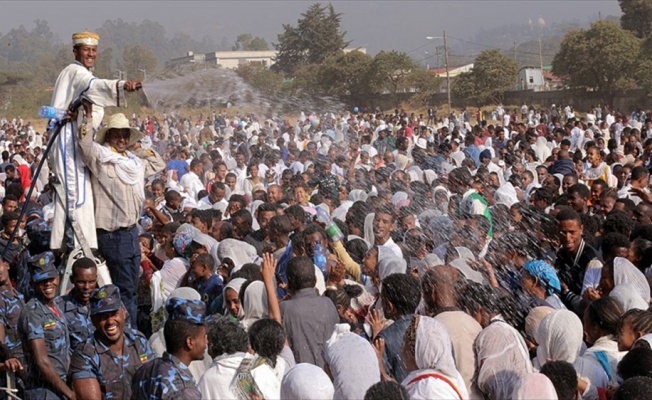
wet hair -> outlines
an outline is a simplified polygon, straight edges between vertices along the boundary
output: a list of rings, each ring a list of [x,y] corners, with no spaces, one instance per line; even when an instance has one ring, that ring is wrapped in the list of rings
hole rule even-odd
[[[248,281],[262,281],[262,275],[260,272],[260,266],[256,264],[252,263],[248,263],[243,265],[240,269],[230,275],[229,279],[231,280],[237,278],[243,278]]]
[[[304,256],[293,257],[288,263],[287,272],[288,289],[295,292],[305,288],[314,288],[316,281],[315,269],[313,261],[311,258]]]
[[[586,317],[603,331],[614,336],[616,334],[620,323],[620,318],[623,313],[620,305],[614,298],[601,298],[591,303],[587,308],[585,312]]]
[[[608,214],[604,221],[602,225],[602,230],[604,234],[613,233],[613,232],[622,234],[627,237],[629,237],[631,233],[632,228],[634,224],[633,220],[623,211],[618,210],[614,210]]]
[[[305,210],[299,205],[295,204],[285,209],[284,214],[289,217],[291,216],[293,217],[297,220],[302,222],[305,223],[307,216]]]
[[[639,180],[637,179],[645,178],[649,176],[649,172],[647,168],[643,166],[637,166],[631,170],[631,180]]]
[[[630,309],[624,313],[621,317],[619,321],[618,328],[618,332],[620,332],[625,323],[625,321],[629,321],[631,327],[634,332],[642,332],[645,336],[645,334],[652,333],[652,312],[646,310],[634,309]]]
[[[624,381],[635,377],[642,376],[652,378],[652,349],[639,347],[631,349],[621,360],[617,365],[618,374]]]
[[[164,196],[166,203],[170,204],[169,203],[171,202],[182,198],[182,197],[177,191],[171,190],[169,190],[165,192]]]
[[[629,239],[624,235],[620,233],[614,232],[610,232],[602,237],[601,250],[602,248],[603,258],[613,258],[616,248],[629,248],[630,244]]]
[[[418,279],[410,275],[397,273],[387,276],[382,282],[381,298],[385,301],[392,304],[396,313],[401,315],[413,314],[418,306],[421,298],[421,293]]]
[[[311,235],[315,233],[319,233],[322,239],[322,244],[325,245],[328,243],[328,236],[326,232],[322,227],[322,226],[317,223],[312,223],[308,225],[307,225],[304,230],[303,232],[306,237]]]
[[[240,209],[232,214],[231,217],[231,221],[235,220],[235,218],[241,218],[244,223],[251,227],[253,222],[253,218],[249,210],[245,209]]]
[[[231,203],[235,202],[239,203],[240,207],[241,210],[246,208],[246,204],[247,204],[245,197],[241,195],[237,194],[232,194],[229,198],[228,202]]]
[[[576,211],[569,208],[567,208],[562,210],[558,213],[556,218],[558,222],[573,220],[577,222],[580,226],[582,226],[582,222],[580,214],[576,212]]]
[[[324,294],[324,296],[329,298],[333,302],[336,307],[340,306],[347,309],[351,307],[351,300],[358,297],[363,294],[363,288],[358,285],[352,285],[348,284],[341,287],[336,290],[328,289]]]
[[[392,222],[393,223],[397,221],[397,215],[395,209],[392,205],[387,204],[382,206],[381,206],[377,209],[375,213],[376,215],[381,214],[385,214],[390,215]]]
[[[13,201],[17,203],[18,203],[18,199],[16,196],[12,195],[6,195],[2,201],[3,206],[5,204],[9,201]]]
[[[474,282],[469,282],[460,295],[460,302],[462,307],[468,314],[473,315],[483,308],[492,314],[496,314],[500,312],[499,301],[494,289],[488,286]]]
[[[590,194],[590,190],[586,185],[582,184],[574,184],[568,188],[567,193],[569,197],[575,195],[573,194],[577,194],[578,196],[586,201],[589,198]]]
[[[194,260],[192,263],[193,265],[198,264],[206,267],[213,272],[215,271],[215,260],[211,254],[207,253],[202,253],[204,254],[199,254]]]
[[[273,319],[265,318],[257,321],[252,324],[248,331],[249,342],[253,350],[260,356],[265,358],[271,362],[273,368],[276,366],[277,357],[283,349],[286,338],[286,334],[283,326]]]
[[[207,210],[194,209],[190,211],[189,216],[192,218],[197,218],[206,225],[208,229],[210,229],[212,225],[212,213]]]
[[[630,213],[634,211],[636,206],[632,199],[626,198],[618,198],[620,199],[616,200],[616,203],[621,203],[624,205],[625,209],[629,211]]]
[[[543,201],[549,206],[553,203],[554,197],[554,195],[550,189],[541,187],[543,188],[540,188],[536,189],[532,195],[536,200],[540,200]]]
[[[165,323],[164,328],[164,337],[166,345],[166,351],[171,354],[174,354],[183,349],[185,345],[187,338],[190,337],[194,338],[198,335],[203,325],[198,325],[185,321],[168,319]]]
[[[644,376],[638,376],[627,380],[618,388],[612,400],[645,400],[649,399],[652,388],[652,378]]]
[[[549,378],[555,388],[559,400],[574,400],[577,392],[578,379],[576,371],[572,364],[565,361],[550,361],[541,366],[540,373],[541,373]]]
[[[285,235],[291,233],[293,229],[289,219],[286,215],[278,215],[271,218],[268,224],[268,229],[270,232],[273,231]]]
[[[354,261],[359,264],[361,263],[368,249],[367,243],[362,239],[356,239],[358,238],[346,242],[344,246],[347,252]]]
[[[233,354],[239,352],[247,352],[248,348],[248,339],[247,334],[242,326],[235,322],[231,321],[225,316],[218,315],[207,320],[206,324],[208,340],[208,352],[213,358],[225,354]]]
[[[368,388],[364,396],[364,400],[409,400],[410,396],[405,387],[394,381],[380,381]]]

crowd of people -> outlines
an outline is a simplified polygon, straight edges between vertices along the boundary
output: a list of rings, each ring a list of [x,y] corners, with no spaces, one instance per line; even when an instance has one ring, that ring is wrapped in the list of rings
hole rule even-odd
[[[601,105],[581,114],[568,107],[497,109],[489,116],[413,114],[401,110],[368,112],[302,113],[296,118],[265,118],[221,112],[193,118],[170,112],[161,117],[115,114],[103,119],[103,106],[122,105],[124,93],[139,89],[139,82],[101,81],[90,74],[99,36],[87,32],[73,35],[75,62],[60,74],[52,104],[59,109],[83,99],[58,129],[41,135],[20,120],[2,121],[3,194],[0,241],[0,369],[6,394],[31,399],[588,399],[647,399],[652,388],[652,313],[649,309],[652,272],[652,120],[639,110],[628,115]],[[36,174],[47,144],[55,142],[44,168]],[[56,95],[66,84],[81,89]]]

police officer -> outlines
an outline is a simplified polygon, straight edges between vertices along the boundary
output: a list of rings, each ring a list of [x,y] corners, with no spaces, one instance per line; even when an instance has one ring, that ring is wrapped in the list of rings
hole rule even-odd
[[[10,352],[9,358],[0,364],[0,372],[9,371],[16,372],[19,376],[23,369],[24,359],[22,344],[18,332],[18,323],[21,312],[25,305],[22,295],[13,288],[9,276],[9,264],[0,259],[0,341],[6,345]],[[5,379],[1,379],[3,383]]]
[[[188,368],[191,361],[203,359],[207,345],[207,338],[204,323],[206,304],[199,300],[190,300],[173,297],[166,302],[166,310],[169,316],[164,327],[164,336],[167,350],[162,357],[154,359],[141,367],[136,373],[132,382],[132,399],[185,399],[190,400],[201,399],[201,394],[198,389],[191,373]]]
[[[149,360],[154,359],[155,355],[143,334],[126,326],[126,310],[121,300],[119,288],[114,285],[107,285],[94,291],[90,300],[90,314],[95,330],[94,334],[83,343],[74,351],[71,362],[70,373],[74,390],[77,398],[127,399],[131,398],[131,390],[130,383],[137,369]]]
[[[65,317],[54,301],[56,296],[59,283],[59,273],[54,263],[54,255],[50,252],[45,252],[28,258],[28,265],[31,270],[34,295],[22,310],[19,321],[18,329],[23,344],[27,374],[25,399],[69,399],[74,398],[74,393],[66,384],[66,378],[70,359],[68,330]]]
[[[83,257],[73,263],[71,276],[70,278],[74,288],[67,294],[60,297],[55,300],[60,309],[64,312],[68,327],[70,342],[70,352],[73,353],[77,346],[91,336],[95,329],[91,321],[89,305],[92,292],[97,288],[97,269],[94,259]]]

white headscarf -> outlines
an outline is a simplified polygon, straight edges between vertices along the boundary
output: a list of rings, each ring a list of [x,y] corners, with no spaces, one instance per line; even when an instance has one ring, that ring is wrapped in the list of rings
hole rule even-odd
[[[549,156],[551,155],[551,151],[547,144],[549,143],[546,138],[540,135],[537,139],[536,148],[535,153],[540,163],[544,163]],[[536,179],[536,172],[535,177]]]
[[[495,191],[494,195],[497,204],[503,204],[509,207],[516,203],[518,203],[518,199],[516,191],[513,185],[509,182],[505,182]]]
[[[384,246],[377,246],[378,252],[378,273],[381,280],[385,279],[389,275],[397,273],[406,273],[407,268],[407,264],[405,260],[396,256],[392,249]]]
[[[544,306],[539,306],[531,309],[525,319],[525,332],[528,337],[535,341],[538,329],[543,319],[550,314],[556,310],[552,307]]]
[[[535,339],[539,345],[537,349],[537,356],[536,358],[538,366],[542,366],[550,359],[557,361],[565,361],[573,364],[579,356],[583,345],[583,326],[581,321],[577,315],[571,311],[567,310],[557,310],[545,317],[541,322],[536,333]]]
[[[519,386],[514,393],[512,399],[515,400],[557,400],[558,398],[556,390],[552,382],[547,376],[540,373],[531,373],[522,378]]]
[[[445,325],[433,318],[420,316],[416,331],[415,356],[417,371],[412,371],[404,380],[402,384],[407,389],[411,399],[458,398],[466,399],[469,395],[464,380],[455,365],[451,340]],[[451,383],[441,379],[419,379],[420,376],[434,373],[441,375],[448,379]]]
[[[245,290],[243,298],[243,303],[240,307],[244,309],[244,317],[241,322],[246,331],[251,325],[260,319],[268,317],[268,301],[267,294],[264,283],[261,281],[253,281]]]
[[[363,190],[359,189],[355,189],[350,192],[349,191],[348,199],[353,202],[360,201],[366,201],[368,196],[366,192]]]
[[[228,313],[228,310],[226,310],[226,301],[225,303],[226,295],[226,290],[229,289],[234,290],[239,297],[240,290],[242,286],[247,280],[244,278],[234,278],[229,281],[224,287],[223,292],[223,299],[224,299],[223,303],[225,307],[225,313]],[[236,317],[241,321],[244,317],[244,310],[242,304],[239,308],[238,314]]]
[[[533,370],[526,345],[521,335],[512,327],[499,317],[495,317],[490,325],[485,328],[478,336],[474,345],[476,354],[477,372],[477,386],[487,396],[494,399],[506,399],[510,397],[519,383],[521,378]]]
[[[380,381],[380,373],[374,349],[369,342],[358,335],[351,333],[349,324],[337,324],[331,337],[327,342],[324,351],[324,360],[328,365],[332,375],[335,388],[335,399],[362,399],[369,387]]]
[[[644,300],[642,299],[640,295],[632,285],[628,284],[621,284],[614,287],[614,289],[610,292],[609,296],[617,301],[622,307],[624,312],[633,309],[647,310],[649,308],[649,304]]]
[[[614,287],[623,284],[630,284],[645,302],[649,303],[650,299],[650,287],[644,274],[639,270],[628,260],[622,257],[615,257],[613,263],[613,276]]]
[[[332,400],[335,392],[333,384],[323,369],[308,363],[300,363],[290,368],[282,379],[280,397],[285,400]]]
[[[225,239],[218,244],[217,255],[221,263],[227,258],[231,259],[235,265],[231,273],[235,272],[241,268],[244,264],[251,263],[257,263],[259,260],[256,250],[252,245],[242,241],[234,239]]]
[[[375,213],[370,213],[365,217],[364,226],[364,237],[363,239],[372,246],[374,245],[375,237],[373,230],[373,222],[375,217]]]
[[[396,206],[399,202],[403,200],[407,200],[409,196],[407,193],[400,191],[394,194],[391,201],[394,206]]]

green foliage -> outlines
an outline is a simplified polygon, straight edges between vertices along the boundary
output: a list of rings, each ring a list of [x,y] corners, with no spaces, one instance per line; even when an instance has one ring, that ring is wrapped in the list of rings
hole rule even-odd
[[[289,77],[293,77],[296,71],[303,66],[311,64],[319,64],[329,57],[338,55],[349,43],[344,40],[346,32],[340,30],[341,14],[336,13],[331,3],[327,7],[317,3],[310,6],[307,11],[301,14],[296,27],[287,24],[283,25],[283,33],[278,35],[278,43],[274,45],[278,52],[273,68]]]
[[[611,102],[616,91],[629,89],[635,87],[635,79],[638,68],[636,56],[639,52],[641,40],[629,32],[622,29],[613,22],[599,21],[591,25],[590,29],[569,32],[564,39],[558,52],[552,62],[553,72],[563,80],[564,84],[572,88],[592,89],[603,93],[605,101]]]
[[[407,90],[409,87],[408,77],[413,70],[420,68],[407,54],[395,51],[388,51],[390,52],[380,51],[374,58],[370,70],[371,87],[377,92],[389,92],[393,95],[400,91]]]
[[[518,64],[511,58],[503,54],[498,50],[485,50],[480,53],[474,61],[474,67],[470,72],[461,74],[454,80],[451,87],[451,91],[472,102],[479,106],[494,103],[501,102],[504,92],[514,87],[518,74]]]
[[[158,62],[156,55],[150,50],[139,45],[134,45],[125,47],[122,56],[122,62],[118,64],[120,68],[126,76],[126,79],[133,80],[142,80],[146,73],[152,76],[156,73]],[[125,75],[123,75],[123,79],[125,79]]]
[[[233,51],[243,50],[244,51],[259,51],[268,50],[268,45],[264,38],[258,37],[254,37],[250,34],[241,34],[237,36],[235,45],[232,48]]]
[[[430,100],[434,94],[439,92],[441,88],[442,80],[433,73],[424,69],[413,69],[407,78],[408,84],[416,93],[412,100],[417,105],[430,105]]]
[[[344,53],[328,58],[318,68],[316,73],[317,79],[316,83],[324,94],[336,96],[341,96],[352,95],[357,96],[366,94],[371,92],[369,85],[368,72],[373,61],[372,57],[359,51],[352,51],[354,52]]]
[[[639,38],[647,38],[652,32],[652,0],[619,0],[619,4],[623,13],[620,20],[622,28],[633,33],[633,34]]]
[[[283,78],[278,74],[264,67],[258,63],[249,63],[239,65],[235,72],[247,83],[253,88],[266,95],[272,97],[277,96],[283,88]]]

